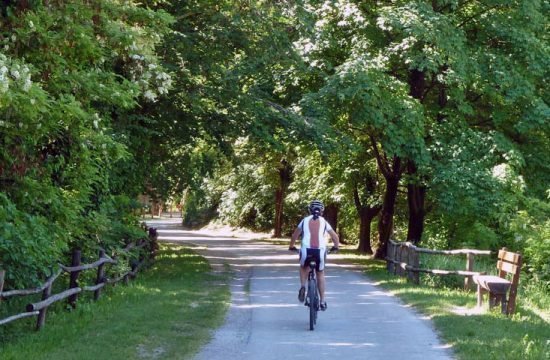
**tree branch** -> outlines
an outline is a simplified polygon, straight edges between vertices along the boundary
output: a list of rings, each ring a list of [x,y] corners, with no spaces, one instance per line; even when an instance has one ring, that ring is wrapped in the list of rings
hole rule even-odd
[[[376,141],[373,136],[369,133],[369,138],[371,142],[375,156],[376,159],[380,169],[384,177],[387,178],[391,175],[391,170],[389,167],[388,162],[386,157],[382,158],[382,157],[378,149],[378,147]]]
[[[497,5],[492,6],[488,7],[481,11],[469,17],[464,20],[459,24],[456,26],[459,28],[463,26],[469,22],[470,21],[492,10],[499,7],[498,3]]]

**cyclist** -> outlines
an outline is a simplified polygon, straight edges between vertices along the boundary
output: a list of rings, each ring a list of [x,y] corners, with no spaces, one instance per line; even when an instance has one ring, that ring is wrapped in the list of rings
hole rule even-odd
[[[290,241],[289,250],[296,251],[295,242],[302,235],[301,248],[299,252],[300,266],[300,278],[301,286],[299,290],[298,298],[300,302],[304,302],[305,298],[305,286],[308,275],[308,266],[310,259],[314,259],[317,265],[316,267],[319,291],[320,293],[320,306],[322,311],[326,311],[327,305],[325,298],[325,283],[324,268],[326,256],[326,250],[327,242],[325,236],[328,232],[334,244],[330,251],[337,251],[339,246],[339,237],[328,222],[322,216],[325,207],[320,200],[313,200],[308,207],[310,215],[304,218],[299,224],[293,233]]]

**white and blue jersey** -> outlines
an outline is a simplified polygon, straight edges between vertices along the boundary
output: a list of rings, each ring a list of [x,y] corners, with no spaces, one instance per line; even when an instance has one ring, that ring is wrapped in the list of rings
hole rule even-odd
[[[301,266],[304,266],[307,256],[312,256],[317,259],[318,266],[318,270],[323,271],[326,255],[326,248],[327,244],[326,235],[329,231],[333,230],[331,226],[324,218],[320,216],[315,220],[314,220],[312,215],[306,217],[300,222],[298,226],[301,230],[302,234],[300,254],[300,262]]]

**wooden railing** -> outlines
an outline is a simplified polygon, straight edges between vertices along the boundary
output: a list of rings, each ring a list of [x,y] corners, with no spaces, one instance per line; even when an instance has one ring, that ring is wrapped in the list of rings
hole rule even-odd
[[[0,320],[0,326],[22,318],[37,316],[36,330],[44,326],[48,307],[58,301],[68,299],[68,304],[75,308],[79,293],[86,291],[94,292],[93,300],[98,300],[102,290],[107,284],[114,284],[121,281],[127,285],[130,278],[135,278],[140,268],[145,262],[155,258],[158,247],[156,228],[148,228],[148,238],[137,242],[128,244],[122,251],[126,253],[146,248],[147,252],[140,256],[138,260],[129,261],[130,270],[114,278],[105,277],[105,266],[119,264],[119,259],[108,257],[103,249],[99,249],[99,257],[97,261],[87,264],[81,264],[81,250],[73,250],[71,267],[58,263],[58,269],[39,287],[32,289],[18,289],[3,291],[4,282],[6,271],[0,268],[0,300],[16,296],[25,296],[42,293],[41,301],[27,304],[25,312],[13,315]],[[59,293],[52,295],[52,286],[56,280],[64,271],[70,275],[69,288]],[[95,284],[88,286],[80,286],[77,281],[81,271],[97,269]]]
[[[481,274],[483,273],[473,271],[474,267],[474,255],[490,255],[492,251],[486,250],[465,249],[449,250],[436,250],[420,248],[409,242],[398,242],[391,240],[388,243],[387,255],[386,259],[388,272],[401,276],[406,276],[409,281],[419,284],[420,280],[419,273],[429,273],[437,275],[460,275],[465,276],[464,289],[469,290],[472,284],[472,276]],[[420,268],[419,253],[431,254],[434,255],[438,254],[449,255],[466,255],[466,270],[450,270],[430,269]]]

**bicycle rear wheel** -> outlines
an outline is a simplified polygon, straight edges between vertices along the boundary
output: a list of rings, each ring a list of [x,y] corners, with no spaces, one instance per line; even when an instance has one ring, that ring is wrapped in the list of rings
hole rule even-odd
[[[314,330],[315,325],[316,323],[317,311],[318,307],[317,304],[318,300],[317,291],[317,286],[315,280],[309,280],[308,285],[308,292],[309,314],[309,326],[310,330]]]

